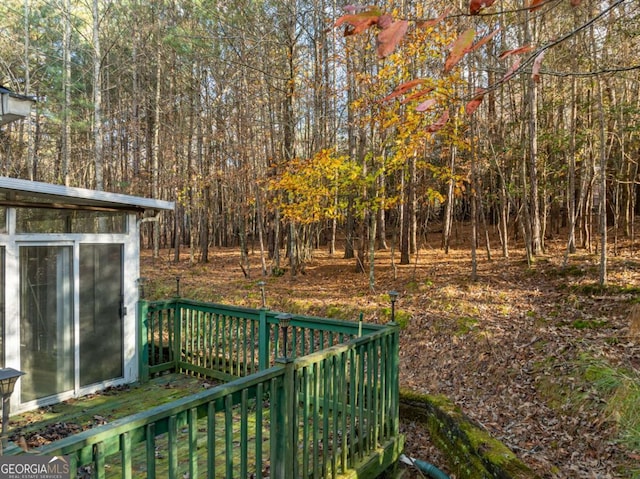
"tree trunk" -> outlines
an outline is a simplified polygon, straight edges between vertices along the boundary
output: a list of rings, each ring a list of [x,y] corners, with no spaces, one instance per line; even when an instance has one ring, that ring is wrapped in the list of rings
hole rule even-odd
[[[411,231],[411,221],[412,217],[411,208],[412,191],[413,186],[411,180],[405,182],[405,185],[401,207],[403,211],[402,214],[401,233],[400,256],[400,264],[405,265],[410,263],[410,253]]]
[[[160,141],[161,85],[162,77],[161,72],[161,46],[160,35],[161,37],[159,14],[156,23],[156,54],[154,111],[154,117],[152,139],[152,166],[151,170],[152,182],[152,194],[155,198],[159,198],[159,165]],[[153,232],[152,242],[153,248],[153,258],[159,258],[160,225],[158,221],[152,222]]]
[[[99,31],[100,21],[100,13],[98,4],[98,0],[93,0],[92,6],[93,28],[93,94],[94,122],[93,126],[94,144],[95,188],[98,190],[104,190],[104,158],[102,106],[102,56]]]
[[[567,201],[568,234],[566,251],[563,264],[566,268],[570,254],[574,254],[576,250],[575,230],[576,224],[576,163],[575,159],[576,155],[576,132],[577,112],[576,85],[577,81],[574,77],[571,81],[571,119],[569,139],[568,166]]]
[[[472,118],[470,129],[471,136],[470,147],[471,175],[471,186],[469,194],[469,198],[471,210],[470,214],[471,218],[471,276],[471,281],[477,281],[477,239],[478,235],[477,233],[478,213],[477,202],[478,180],[477,164],[475,138],[475,123]]]
[[[409,166],[410,170],[410,184],[409,193],[410,215],[410,243],[409,248],[410,254],[416,254],[418,250],[417,231],[418,231],[417,212],[418,210],[417,205],[418,205],[416,192],[417,182],[417,162],[416,153],[411,157]]]
[[[456,145],[451,145],[449,173],[450,177],[448,181],[447,190],[447,198],[444,215],[444,219],[442,237],[442,244],[445,254],[448,254],[449,250],[453,217],[454,201],[454,194],[455,182],[454,177],[455,171]]]
[[[369,288],[371,292],[375,292],[375,261],[376,231],[377,220],[376,217],[377,215],[372,211],[369,216],[369,230],[368,234],[369,238]]]
[[[62,115],[62,148],[60,166],[60,175],[63,183],[66,187],[70,185],[69,171],[71,140],[71,4],[69,0],[65,0],[64,5],[64,34],[62,42],[62,53],[63,57],[62,76],[62,87],[64,98],[64,105]]]
[[[386,238],[386,223],[385,202],[383,197],[381,201],[377,216],[377,228],[376,228],[378,240],[378,249],[384,250],[388,249]],[[386,191],[386,178],[383,172],[379,177],[379,191]]]

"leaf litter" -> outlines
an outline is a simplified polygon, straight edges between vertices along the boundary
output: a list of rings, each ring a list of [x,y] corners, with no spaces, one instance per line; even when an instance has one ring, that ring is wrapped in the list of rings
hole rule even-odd
[[[502,441],[543,478],[596,478],[639,477],[638,452],[620,442],[618,423],[606,409],[607,398],[591,387],[580,368],[592,357],[640,376],[640,337],[630,336],[628,310],[640,291],[640,260],[628,249],[609,259],[608,288],[597,289],[598,274],[597,257],[584,253],[572,257],[567,268],[561,267],[565,244],[549,242],[546,255],[539,257],[531,268],[526,265],[523,251],[511,250],[511,258],[478,259],[478,281],[470,280],[470,255],[467,249],[451,249],[447,256],[440,249],[422,249],[410,265],[399,265],[399,255],[392,259],[390,250],[376,252],[375,289],[369,287],[368,275],[357,273],[354,262],[318,249],[305,265],[304,274],[262,277],[258,250],[249,254],[249,277],[238,267],[239,251],[232,249],[211,250],[209,264],[193,263],[185,253],[178,264],[173,262],[173,251],[163,250],[160,258],[153,259],[145,252],[141,269],[171,292],[171,284],[179,277],[182,296],[250,307],[260,307],[259,281],[266,281],[267,306],[273,310],[334,317],[337,308],[343,319],[356,320],[361,311],[366,322],[388,322],[389,290],[400,292],[396,308],[410,317],[400,334],[400,385],[418,392],[446,395],[496,438]],[[405,454],[434,463],[446,471],[446,461],[432,443],[423,425],[407,420],[400,425],[406,437]]]

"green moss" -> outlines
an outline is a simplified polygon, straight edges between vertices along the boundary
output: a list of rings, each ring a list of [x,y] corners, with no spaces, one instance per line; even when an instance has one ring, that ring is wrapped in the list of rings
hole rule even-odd
[[[480,426],[464,415],[461,409],[444,396],[425,395],[403,390],[400,397],[401,402],[400,409],[401,417],[408,416],[410,421],[418,421],[425,424],[433,442],[443,453],[448,462],[449,469],[462,479],[481,478],[506,478],[531,479],[539,477],[532,471],[509,449]]]
[[[471,427],[469,423],[463,423],[462,429],[467,435],[471,444],[472,449],[476,451],[481,451],[491,463],[501,466],[507,466],[513,462],[518,460],[515,454],[510,450],[500,441],[490,436],[487,432],[476,427]]]

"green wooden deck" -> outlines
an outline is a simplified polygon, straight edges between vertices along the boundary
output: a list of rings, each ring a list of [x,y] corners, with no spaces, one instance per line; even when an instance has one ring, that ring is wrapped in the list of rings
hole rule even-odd
[[[13,416],[11,422],[10,440],[17,444],[19,437],[23,437],[31,447],[36,448],[60,439],[67,433],[72,435],[81,431],[92,429],[146,410],[198,393],[215,386],[215,382],[182,374],[172,373],[154,378],[145,383],[115,388],[79,399],[73,399],[48,407]],[[256,423],[249,418],[244,432],[239,414],[232,413],[233,428],[231,432],[233,451],[234,477],[241,477],[240,464],[241,441],[256,442]],[[226,412],[219,412],[216,416],[213,437],[217,439],[212,446],[217,452],[214,464],[217,471],[226,471],[224,422]],[[155,445],[156,471],[157,477],[169,477],[169,454],[168,433],[157,437]],[[141,443],[132,450],[132,477],[147,478],[146,446]],[[105,459],[106,478],[123,478],[121,454],[113,454]],[[178,445],[178,458],[188,458],[189,428],[180,429],[175,439]],[[207,420],[199,419],[197,423],[196,440],[201,448],[208,448]],[[178,477],[189,477],[189,460],[178,461]],[[267,465],[262,476],[268,476],[268,437],[262,437],[264,457],[262,462]],[[206,478],[208,462],[200,459],[198,466],[199,473]],[[255,469],[256,458],[248,458],[246,466],[251,475]],[[90,470],[81,468],[79,475],[90,477]],[[255,410],[255,400],[246,407]],[[263,409],[263,413],[268,420],[268,409]],[[246,450],[256,450],[249,446]]]
[[[36,448],[41,455],[67,455],[81,478],[255,478],[375,478],[398,458],[404,440],[398,432],[398,328],[394,325],[369,325],[301,316],[293,317],[288,327],[279,326],[278,313],[199,303],[177,298],[171,301],[140,304],[141,384],[75,400],[12,418],[13,434],[28,436],[64,423],[82,431]],[[22,450],[12,449],[6,454],[23,454]]]

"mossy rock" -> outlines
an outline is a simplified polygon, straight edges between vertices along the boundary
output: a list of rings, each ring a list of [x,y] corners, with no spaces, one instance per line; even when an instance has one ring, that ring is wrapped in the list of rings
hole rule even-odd
[[[486,430],[466,416],[461,409],[445,397],[420,394],[408,391],[400,391],[400,419],[418,421],[426,426],[435,445],[442,451],[448,462],[449,469],[461,479],[541,479],[539,475],[535,473],[508,448],[501,442],[491,436]]]

